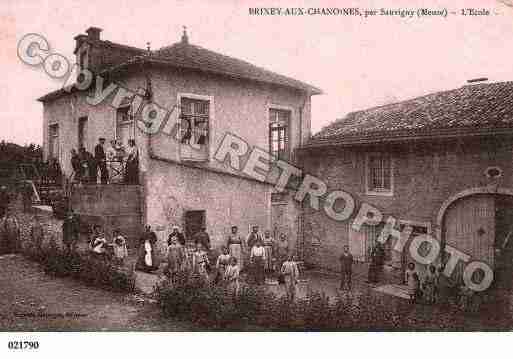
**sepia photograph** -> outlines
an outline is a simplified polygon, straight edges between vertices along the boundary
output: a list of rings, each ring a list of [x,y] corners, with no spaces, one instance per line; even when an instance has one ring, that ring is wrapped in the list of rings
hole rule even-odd
[[[45,343],[38,334],[112,332],[128,343],[131,333],[165,332],[169,341],[182,333],[207,332],[222,343],[228,332],[244,333],[249,346],[260,332],[277,332],[283,346],[293,342],[294,333],[317,332],[320,338],[350,338],[354,334],[402,332],[400,341],[409,341],[413,333],[510,332],[513,328],[513,4],[510,0],[350,1],[159,1],[87,1],[3,0],[0,5],[0,63],[5,71],[0,78],[0,330],[7,357],[16,352],[42,352]]]

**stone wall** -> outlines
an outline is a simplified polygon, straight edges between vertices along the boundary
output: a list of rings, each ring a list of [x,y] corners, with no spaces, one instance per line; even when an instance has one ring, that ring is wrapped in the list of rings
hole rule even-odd
[[[75,186],[72,193],[71,200],[71,205],[73,209],[80,217],[82,223],[93,224],[100,224],[104,229],[107,236],[111,236],[114,229],[119,228],[127,239],[128,246],[132,248],[137,247],[137,242],[143,228],[142,217],[142,210],[143,196],[141,186],[131,185],[91,185]]]
[[[362,203],[366,203],[376,207],[383,213],[385,220],[390,214],[398,220],[425,223],[430,227],[431,233],[438,239],[437,217],[444,202],[453,195],[470,188],[492,186],[512,189],[513,172],[511,167],[513,140],[498,138],[493,141],[479,140],[438,144],[403,145],[398,147],[346,148],[311,155],[304,160],[305,170],[326,182],[328,186],[328,191],[341,190],[348,192],[355,199],[356,205],[353,215],[348,221],[340,222],[331,219],[322,211],[313,210],[307,204],[304,213],[304,232],[307,255],[305,260],[311,264],[321,267],[338,270],[339,266],[338,258],[344,245],[349,244],[350,226]],[[366,195],[365,186],[366,153],[389,151],[393,157],[393,174],[394,190],[392,196]],[[485,173],[486,168],[497,165],[502,171],[502,176],[496,179],[488,178]]]

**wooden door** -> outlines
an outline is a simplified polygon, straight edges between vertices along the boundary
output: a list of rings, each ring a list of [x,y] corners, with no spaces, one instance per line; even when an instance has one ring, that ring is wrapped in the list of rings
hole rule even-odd
[[[466,197],[459,200],[452,204],[446,212],[444,219],[444,237],[447,244],[466,254],[471,256],[470,261],[477,260],[487,262],[493,269],[494,261],[495,219],[495,200],[493,196],[484,194]],[[462,277],[464,266],[461,260],[452,276],[459,281]]]
[[[193,240],[193,236],[203,227],[205,226],[206,220],[206,212],[203,210],[196,210],[194,211],[187,211],[185,214],[185,230],[186,240],[190,242]]]

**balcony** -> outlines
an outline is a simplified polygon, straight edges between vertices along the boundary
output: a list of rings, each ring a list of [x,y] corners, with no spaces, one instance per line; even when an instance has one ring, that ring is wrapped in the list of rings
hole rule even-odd
[[[195,123],[191,126],[182,122],[179,126],[179,130],[180,148],[179,153],[181,161],[192,162],[205,162],[209,160],[209,134],[208,127],[206,127],[205,123],[195,121]]]

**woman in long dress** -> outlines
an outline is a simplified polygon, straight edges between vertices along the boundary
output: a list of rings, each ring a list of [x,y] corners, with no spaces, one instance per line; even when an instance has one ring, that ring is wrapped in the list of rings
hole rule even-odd
[[[262,245],[262,241],[259,240],[253,248],[252,248],[250,256],[251,266],[253,273],[253,278],[255,283],[259,285],[264,284],[265,280],[265,266],[266,254],[265,249]]]
[[[231,256],[230,263],[227,267],[224,276],[224,280],[226,284],[228,293],[229,293],[235,296],[238,295],[239,290],[239,286],[240,268],[237,263],[237,258]]]
[[[273,263],[274,255],[273,250],[274,244],[274,240],[271,236],[271,232],[267,229],[264,234],[263,243],[264,248],[265,252],[265,261],[264,265],[265,273],[268,277],[273,271]]]
[[[299,271],[296,263],[295,263],[293,255],[289,255],[288,259],[282,264],[281,270],[281,274],[283,275],[287,298],[291,301],[295,300],[297,285],[298,283]]]
[[[224,247],[222,249],[222,253],[218,256],[216,264],[216,276],[214,281],[215,285],[223,281],[227,266],[229,265],[231,257],[229,253],[228,248]]]
[[[239,269],[242,270],[244,263],[243,261],[245,248],[244,247],[245,243],[241,236],[238,233],[238,226],[232,226],[231,231],[232,231],[228,238],[227,245],[229,250],[230,256],[236,258]]]
[[[155,234],[148,225],[146,231],[143,235],[141,239],[141,243],[139,249],[139,255],[138,260],[136,264],[136,269],[141,270],[146,272],[150,272],[154,271],[158,269],[158,265],[156,255],[156,250],[155,246],[157,239]]]

